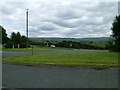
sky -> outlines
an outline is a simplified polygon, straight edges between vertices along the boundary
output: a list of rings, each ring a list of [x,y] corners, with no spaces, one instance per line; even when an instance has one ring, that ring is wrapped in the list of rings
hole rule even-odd
[[[26,9],[29,9],[29,37],[52,37],[71,38],[76,38],[95,37],[108,37],[111,35],[112,31],[111,32],[112,23],[116,15],[118,15],[118,3],[116,2],[88,2],[74,1],[70,0],[72,1],[49,1],[29,2],[4,2],[0,4],[1,8],[2,19],[1,17],[0,20],[0,25],[4,27],[6,29],[8,36],[10,36],[12,32],[17,32],[19,31],[22,35],[26,35]]]

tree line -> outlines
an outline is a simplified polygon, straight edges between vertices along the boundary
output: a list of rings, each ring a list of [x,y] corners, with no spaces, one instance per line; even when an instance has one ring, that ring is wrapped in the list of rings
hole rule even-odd
[[[12,47],[17,48],[18,48],[19,45],[19,48],[26,48],[27,44],[26,46],[27,37],[25,37],[25,36],[20,34],[20,32],[14,33],[16,32],[12,32],[10,37],[11,38],[7,37],[6,31],[1,25],[0,28],[0,32],[3,32],[1,33],[2,37],[2,40],[1,45],[2,43],[5,48],[14,48]],[[29,45],[30,47],[30,42]]]
[[[111,51],[115,51],[120,52],[120,15],[118,16],[116,16],[114,21],[113,21],[111,29],[112,31],[112,35],[109,36],[111,37],[110,40],[107,42],[106,47]]]

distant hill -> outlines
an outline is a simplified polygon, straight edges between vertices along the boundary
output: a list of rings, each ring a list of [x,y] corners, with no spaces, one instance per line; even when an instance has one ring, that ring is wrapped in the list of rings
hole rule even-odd
[[[109,37],[104,37],[90,38],[55,38],[51,37],[47,38],[49,37],[45,38],[47,37],[41,37],[43,38],[39,37],[41,38],[36,37],[38,38],[34,37],[29,38],[32,40],[36,40],[47,41],[47,40],[50,41],[54,41],[59,42],[64,40],[69,41],[83,42],[88,42],[92,41],[96,43],[100,43],[105,42],[109,40]]]
[[[98,43],[100,43],[108,41],[110,37],[100,37],[96,38],[81,38],[80,40],[83,42],[88,42],[92,41],[96,43],[100,42]]]

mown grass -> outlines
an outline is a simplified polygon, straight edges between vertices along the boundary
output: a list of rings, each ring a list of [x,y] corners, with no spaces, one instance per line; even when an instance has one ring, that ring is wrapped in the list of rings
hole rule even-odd
[[[106,42],[102,43],[91,43],[91,45],[96,46],[103,47],[104,48],[106,44]]]
[[[2,44],[0,44],[0,50],[2,50]]]
[[[114,67],[118,66],[118,53],[108,52],[73,52],[71,53],[61,53],[45,54],[37,54],[32,56],[32,55],[16,56],[11,57],[3,58],[3,62],[15,64],[36,65],[53,65],[68,66],[99,66]]]
[[[32,51],[32,48],[27,48],[29,49],[25,48],[18,48],[20,49],[16,48],[12,49],[14,48],[4,48],[1,50],[6,51]],[[52,51],[52,49],[48,49],[38,48],[33,48],[33,51]]]
[[[0,47],[2,47],[2,44],[0,44]]]

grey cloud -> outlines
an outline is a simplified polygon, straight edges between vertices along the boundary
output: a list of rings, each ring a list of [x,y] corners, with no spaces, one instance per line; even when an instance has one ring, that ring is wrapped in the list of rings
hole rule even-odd
[[[10,34],[12,30],[20,30],[20,31],[25,33],[25,12],[27,7],[29,10],[29,30],[30,36],[50,36],[54,37],[58,36],[65,37],[86,37],[86,35],[91,36],[104,36],[108,35],[109,36],[107,33],[111,31],[110,29],[110,25],[109,25],[114,19],[114,18],[117,14],[117,3],[115,2],[84,2],[74,1],[65,3],[64,1],[58,2],[41,2],[43,1],[36,3],[31,2],[31,3],[26,2],[22,3],[6,3],[2,4],[2,15],[3,13],[2,24],[0,21],[0,24],[7,28],[8,35],[9,34]],[[12,29],[9,32],[8,30]]]
[[[78,10],[72,9],[66,8],[68,9],[65,9],[59,10],[57,14],[55,15],[58,17],[62,19],[75,19],[80,18],[81,14],[80,16],[79,12],[76,11]]]
[[[57,29],[54,24],[48,23],[44,25],[42,25],[38,28],[44,30],[46,31],[49,31]]]

